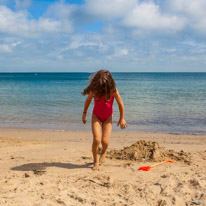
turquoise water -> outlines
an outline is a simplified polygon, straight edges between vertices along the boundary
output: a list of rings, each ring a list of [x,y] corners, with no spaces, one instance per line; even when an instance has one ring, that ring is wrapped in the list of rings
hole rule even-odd
[[[125,118],[129,126],[127,131],[163,132],[172,133],[183,133],[206,134],[206,73],[112,73],[125,105]],[[0,73],[0,128],[32,128],[62,130],[90,130],[91,125],[89,120],[85,126],[81,122],[81,116],[85,99],[86,97],[81,95],[81,91],[87,86],[90,73]],[[117,123],[119,115],[117,103],[114,101],[114,123],[113,130],[117,131],[118,129],[115,124]],[[90,120],[93,106],[93,101],[88,112],[88,119]]]

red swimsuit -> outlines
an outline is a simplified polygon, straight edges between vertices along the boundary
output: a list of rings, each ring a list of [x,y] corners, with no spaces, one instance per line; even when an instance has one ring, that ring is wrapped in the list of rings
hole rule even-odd
[[[113,107],[112,107],[113,105],[114,97],[112,93],[111,96],[110,100],[105,103],[105,96],[101,96],[103,97],[99,100],[99,98],[95,98],[94,101],[94,105],[93,112],[101,122],[103,122],[109,117],[113,114]]]

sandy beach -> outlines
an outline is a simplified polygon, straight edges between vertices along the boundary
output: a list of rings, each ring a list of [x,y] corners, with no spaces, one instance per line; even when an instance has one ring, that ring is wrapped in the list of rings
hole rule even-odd
[[[92,171],[92,154],[91,150],[92,136],[91,132],[50,131],[32,130],[5,129],[0,131],[0,205],[18,206],[55,205],[121,205],[152,206],[175,205],[179,206],[194,205],[200,203],[200,205],[206,205],[206,135],[183,135],[151,133],[115,132],[112,133],[107,159],[105,164],[101,166],[101,171]],[[147,166],[156,163],[164,158],[173,158],[177,161],[174,163],[166,163],[153,168],[149,171],[141,171],[137,169],[141,166]],[[147,146],[143,149],[140,145],[149,143],[153,148],[145,152]],[[134,151],[137,147],[140,151]]]

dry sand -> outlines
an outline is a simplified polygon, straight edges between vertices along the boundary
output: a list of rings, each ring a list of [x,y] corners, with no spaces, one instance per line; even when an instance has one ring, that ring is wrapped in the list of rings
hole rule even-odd
[[[90,132],[32,131],[32,130],[0,130],[0,205],[8,206],[29,206],[70,205],[118,205],[153,206],[174,205],[178,206],[195,205],[191,201],[200,201],[201,205],[206,205],[206,135],[182,135],[150,133],[146,133],[116,132],[112,133],[109,150],[105,164],[101,166],[101,171],[92,171],[92,155],[91,150],[92,136]],[[137,170],[141,166],[151,165],[166,158],[175,159],[176,163],[167,163],[153,168],[148,172]]]

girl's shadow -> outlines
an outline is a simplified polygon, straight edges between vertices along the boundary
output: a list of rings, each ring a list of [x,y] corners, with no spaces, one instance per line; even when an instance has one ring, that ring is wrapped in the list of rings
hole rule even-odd
[[[91,165],[94,163],[88,163],[81,165],[69,163],[53,162],[49,163],[45,162],[46,163],[34,163],[24,164],[20,166],[18,166],[11,168],[11,170],[18,171],[45,171],[47,167],[57,167],[69,169],[91,168]]]

